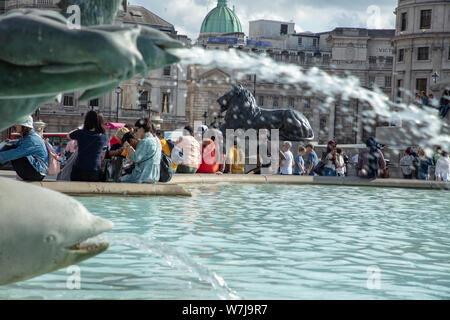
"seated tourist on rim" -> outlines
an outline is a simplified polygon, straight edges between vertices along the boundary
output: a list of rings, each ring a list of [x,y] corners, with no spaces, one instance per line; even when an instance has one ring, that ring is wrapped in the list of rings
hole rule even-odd
[[[10,161],[17,174],[22,180],[29,181],[42,181],[45,177],[47,173],[48,161],[48,153],[47,148],[42,138],[38,136],[33,128],[33,120],[30,115],[27,120],[15,126],[17,131],[21,136],[18,140],[14,140],[5,145],[0,151],[0,165]]]
[[[137,120],[135,127],[137,128],[136,133],[139,140],[135,150],[128,142],[124,142],[124,147],[129,154],[129,158],[134,162],[135,166],[131,173],[122,177],[120,181],[128,183],[155,183],[159,181],[160,177],[160,168],[162,147],[158,138],[154,136],[155,129],[149,118]]]
[[[202,163],[196,173],[215,173],[219,172],[219,165],[216,160],[216,152],[215,137],[210,135],[211,132],[207,133],[209,129],[206,125],[200,127],[202,139]]]
[[[101,165],[101,157],[103,149],[108,144],[108,137],[105,133],[104,122],[103,116],[92,110],[86,114],[83,128],[69,133],[70,139],[77,140],[78,146],[78,155],[73,166],[71,176],[71,181],[80,181],[97,182],[102,180]]]
[[[183,161],[179,166],[178,164],[177,173],[196,173],[202,162],[201,147],[199,142],[195,139],[194,135],[194,131],[191,126],[186,126],[184,129],[184,135],[179,138],[175,143],[178,147],[182,149],[183,153]]]
[[[236,139],[235,137],[233,145],[230,149],[227,150],[226,157],[225,172],[229,174],[245,174],[245,152],[239,145],[237,141],[237,137]]]

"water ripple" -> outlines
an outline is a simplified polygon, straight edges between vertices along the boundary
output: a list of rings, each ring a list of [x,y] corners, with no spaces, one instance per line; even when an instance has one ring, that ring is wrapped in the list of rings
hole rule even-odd
[[[98,256],[80,264],[82,279],[82,290],[66,290],[65,285],[68,274],[62,270],[20,283],[0,288],[0,298],[89,299],[215,299],[219,298],[274,299],[450,299],[449,197],[447,191],[439,191],[321,186],[241,185],[187,186],[193,191],[193,198],[176,198],[164,197],[142,198],[119,197],[79,198],[92,212],[114,221],[115,227],[106,237],[111,243],[110,249]],[[380,268],[380,290],[369,290],[367,269],[371,265]]]

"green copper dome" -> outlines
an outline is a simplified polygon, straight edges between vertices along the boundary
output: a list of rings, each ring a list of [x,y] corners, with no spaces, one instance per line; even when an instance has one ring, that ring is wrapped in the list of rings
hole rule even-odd
[[[218,4],[217,7],[210,11],[204,20],[202,24],[200,34],[208,33],[231,33],[242,32],[242,27],[238,17],[232,10],[227,7],[227,0],[218,0]]]

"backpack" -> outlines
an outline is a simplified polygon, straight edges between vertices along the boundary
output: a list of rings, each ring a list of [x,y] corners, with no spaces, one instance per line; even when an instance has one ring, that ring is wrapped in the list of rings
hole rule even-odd
[[[160,172],[160,178],[159,182],[164,182],[162,183],[168,182],[172,179],[173,175],[172,162],[171,156],[170,158],[165,152],[161,152]]]
[[[61,171],[59,158],[58,154],[50,144],[47,140],[44,140],[48,153],[48,162],[49,164],[47,168],[47,174],[51,176],[56,175],[58,175]]]

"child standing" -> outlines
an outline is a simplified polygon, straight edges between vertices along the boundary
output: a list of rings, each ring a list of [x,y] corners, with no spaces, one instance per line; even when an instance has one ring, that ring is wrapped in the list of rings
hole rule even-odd
[[[306,151],[305,147],[303,146],[299,146],[298,153],[295,158],[294,163],[294,170],[293,174],[296,175],[304,175],[306,172],[304,164],[304,160],[303,157]]]

